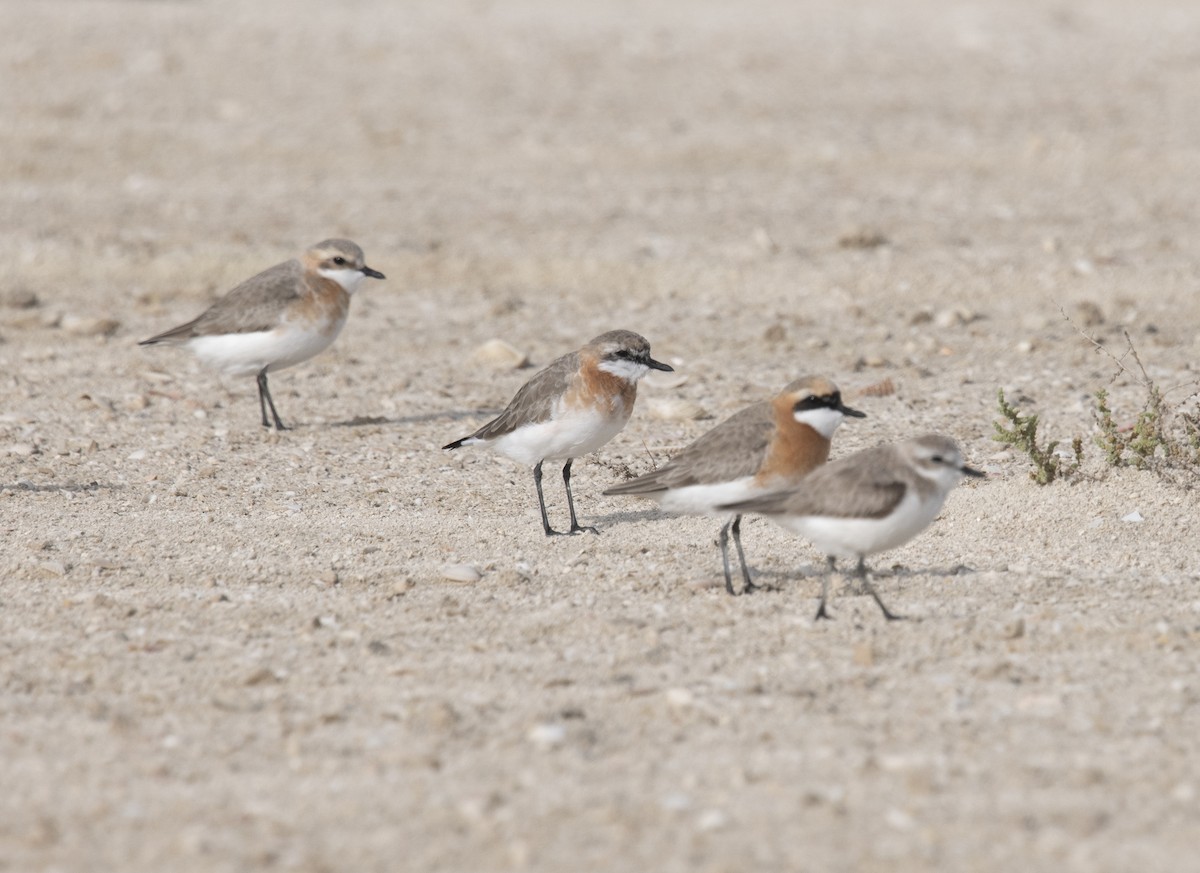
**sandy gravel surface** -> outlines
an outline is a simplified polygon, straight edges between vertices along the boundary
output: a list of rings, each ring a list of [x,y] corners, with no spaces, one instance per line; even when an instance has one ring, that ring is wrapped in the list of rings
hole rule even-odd
[[[1108,470],[1091,447],[1082,481],[1039,488],[990,436],[1000,386],[1059,438],[1094,434],[1091,392],[1106,385],[1124,422],[1134,418],[1146,393],[1062,319],[1065,312],[1119,354],[1127,330],[1152,376],[1184,401],[1199,353],[1200,8],[1189,2],[764,3],[210,2],[8,0],[0,71],[0,871],[1166,870],[1194,866],[1200,822],[1200,606],[1196,492],[1146,471]],[[734,600],[722,592],[713,520],[663,517],[644,502],[600,496],[607,485],[651,468],[728,414],[805,373],[829,373],[870,417],[842,428],[834,455],[928,430],[952,434],[989,479],[958,488],[929,532],[875,562],[881,595],[912,621],[885,624],[871,600],[838,586],[830,622],[813,623],[821,555],[764,520],[749,521],[744,536],[754,571],[776,590]],[[544,538],[528,471],[482,450],[438,451],[494,414],[534,370],[493,369],[472,356],[490,338],[506,340],[538,366],[616,326],[640,331],[685,380],[648,379],[627,431],[575,467],[576,502],[600,537]],[[271,382],[289,433],[260,430],[253,381],[218,376],[178,350],[137,348],[136,341],[191,317],[236,282],[330,235],[354,238],[389,280],[364,288],[334,349]],[[706,419],[670,417],[679,399],[705,410]],[[442,578],[461,563],[482,573],[475,583]],[[556,524],[566,513],[556,482],[548,491]],[[862,393],[889,379],[893,394]]]

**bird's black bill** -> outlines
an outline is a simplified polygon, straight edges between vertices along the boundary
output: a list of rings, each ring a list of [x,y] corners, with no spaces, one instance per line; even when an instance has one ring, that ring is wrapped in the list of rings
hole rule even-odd
[[[867,417],[865,412],[845,406],[844,403],[834,407],[844,415],[850,417],[863,418]]]
[[[368,267],[364,266],[361,271],[367,277],[378,279],[385,279],[386,277],[383,273]]]
[[[982,478],[986,477],[985,472],[964,465],[960,470],[966,476]]]
[[[674,372],[674,368],[669,365],[647,357],[645,364],[652,369],[668,372]]]

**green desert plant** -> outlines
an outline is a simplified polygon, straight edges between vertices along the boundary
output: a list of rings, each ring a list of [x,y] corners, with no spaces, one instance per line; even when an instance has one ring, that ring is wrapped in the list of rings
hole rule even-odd
[[[1141,469],[1150,469],[1170,478],[1170,471],[1179,471],[1193,475],[1200,474],[1200,416],[1166,400],[1166,392],[1158,386],[1146,371],[1129,335],[1125,333],[1127,349],[1124,355],[1117,357],[1095,339],[1084,333],[1098,350],[1113,360],[1123,372],[1144,388],[1146,394],[1141,409],[1131,425],[1120,427],[1110,404],[1108,391],[1102,387],[1095,392],[1096,420],[1099,430],[1095,441],[1104,453],[1106,463],[1111,467],[1129,466]],[[1136,371],[1124,363],[1128,356],[1136,365]]]
[[[1025,454],[1033,465],[1030,475],[1038,484],[1047,485],[1056,479],[1074,476],[1079,471],[1083,458],[1083,442],[1081,437],[1076,437],[1072,440],[1073,460],[1067,460],[1055,452],[1059,441],[1052,441],[1043,447],[1038,444],[1038,414],[1024,415],[1006,400],[1003,389],[998,389],[998,408],[1005,422],[993,421],[995,432],[992,439],[1008,445]]]
[[[1131,426],[1119,427],[1109,404],[1108,392],[1103,388],[1096,391],[1096,418],[1100,431],[1096,438],[1097,445],[1104,451],[1106,462],[1112,467],[1131,466],[1140,469],[1151,469],[1161,473],[1168,467],[1200,474],[1200,414],[1187,412],[1170,404],[1164,399],[1163,392],[1152,382],[1147,382],[1145,403]]]

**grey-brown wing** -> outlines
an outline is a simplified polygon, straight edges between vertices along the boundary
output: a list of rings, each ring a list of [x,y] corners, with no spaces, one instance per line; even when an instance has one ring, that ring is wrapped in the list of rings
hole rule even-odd
[[[193,320],[146,340],[142,344],[174,340],[185,340],[193,337],[220,334],[245,333],[269,330],[277,326],[281,310],[291,301],[299,297],[303,289],[304,271],[300,261],[293,259],[270,268],[240,283]]]
[[[554,404],[567,390],[579,366],[578,353],[572,352],[557,359],[523,385],[500,415],[465,439],[489,440],[502,436],[525,424],[543,422],[550,418]]]
[[[667,463],[656,470],[608,489],[604,494],[644,494],[696,485],[726,482],[754,475],[763,463],[773,429],[770,403],[760,402],[743,409],[708,431],[681,451]]]
[[[878,518],[889,514],[903,498],[910,484],[893,470],[894,453],[890,446],[881,446],[826,465],[810,473],[798,486],[727,506],[736,511],[809,516]]]

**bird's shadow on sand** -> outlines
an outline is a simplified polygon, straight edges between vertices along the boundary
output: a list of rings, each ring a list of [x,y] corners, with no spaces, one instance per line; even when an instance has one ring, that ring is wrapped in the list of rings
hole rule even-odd
[[[602,529],[623,524],[671,518],[674,517],[657,509],[650,509],[614,512],[601,515],[595,515],[591,517],[591,522]]]
[[[868,576],[869,580],[892,579],[901,579],[926,576],[935,577],[957,576],[979,572],[974,568],[959,564],[948,568],[930,567],[911,568],[903,566],[897,566],[881,569],[868,567]],[[828,572],[827,564],[823,563],[807,563],[789,570],[780,570],[760,569],[752,565],[750,569],[754,575],[785,580],[793,579],[797,580],[819,578]],[[857,579],[852,562],[843,567],[840,562],[833,574],[834,578],[842,578],[854,583]]]
[[[124,485],[115,485],[93,481],[89,483],[58,483],[38,484],[23,481],[14,483],[0,483],[0,491],[8,490],[41,493],[83,493],[96,492],[102,490],[119,490],[124,489]]]
[[[356,416],[346,420],[331,422],[324,426],[333,427],[353,427],[387,425],[410,425],[441,421],[450,422],[475,418],[494,418],[503,410],[448,410],[395,417],[379,416]]]

